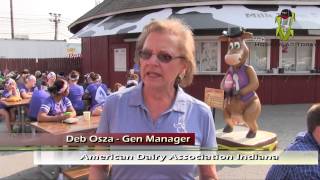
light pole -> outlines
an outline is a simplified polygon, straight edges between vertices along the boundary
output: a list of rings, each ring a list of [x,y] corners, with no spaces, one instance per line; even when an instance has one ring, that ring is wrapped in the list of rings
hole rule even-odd
[[[10,0],[10,13],[11,27],[11,38],[14,39],[14,30],[13,15],[13,4],[12,0]]]
[[[60,20],[61,14],[55,13],[49,13],[50,16],[54,18],[48,20],[50,20],[50,21],[55,23],[55,31],[54,40],[57,40],[58,38],[58,23],[60,23]]]

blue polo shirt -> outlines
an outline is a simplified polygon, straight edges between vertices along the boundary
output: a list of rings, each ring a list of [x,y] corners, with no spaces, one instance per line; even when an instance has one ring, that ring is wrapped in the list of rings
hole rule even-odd
[[[29,107],[29,111],[28,116],[34,119],[36,119],[41,106],[43,103],[50,95],[46,90],[40,89],[42,90],[35,90],[32,95],[32,97],[30,101]]]
[[[266,177],[266,180],[275,180],[273,179],[280,180],[293,180],[314,179],[320,179],[320,156],[318,156],[318,165],[273,165],[269,170]],[[320,146],[316,141],[312,135],[311,133],[305,132],[301,133],[301,131],[297,136],[295,140],[287,149],[287,151],[315,151],[320,152]]]
[[[86,93],[90,94],[91,100],[91,102],[90,109],[96,105],[104,102],[108,95],[108,89],[106,84],[101,83],[97,82],[98,83],[94,83],[90,84],[85,90],[85,94]]]
[[[99,127],[98,126],[97,133],[184,133],[195,133],[195,145],[202,147],[217,147],[214,121],[212,115],[210,108],[204,103],[194,98],[187,94],[179,87],[177,91],[176,98],[172,106],[165,112],[161,114],[157,121],[153,122],[151,119],[149,111],[145,105],[142,94],[142,82],[138,86],[126,89],[110,95],[106,100]],[[152,165],[141,165],[137,166],[131,165],[112,165],[112,179],[194,179],[197,169],[197,165],[185,165],[181,166],[175,165],[170,166]]]
[[[72,103],[71,102],[67,97],[63,97],[59,102],[55,102],[54,98],[51,96],[50,96],[46,99],[45,99],[40,107],[40,112],[44,112],[48,114],[49,116],[53,116],[66,112],[68,107],[72,107]]]
[[[83,87],[77,84],[71,84],[69,87],[69,93],[68,97],[70,100],[73,106],[76,111],[83,111],[84,109],[84,104],[82,100],[82,97],[84,93],[84,91]]]

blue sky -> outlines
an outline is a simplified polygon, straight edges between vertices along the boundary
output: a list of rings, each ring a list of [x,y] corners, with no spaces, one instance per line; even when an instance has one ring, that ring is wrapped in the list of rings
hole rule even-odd
[[[49,21],[51,17],[49,14],[50,12],[55,13],[61,13],[61,23],[59,23],[58,36],[59,41],[65,39],[69,41],[69,39],[72,35],[67,28],[68,25],[91,9],[95,7],[96,2],[100,2],[103,0],[12,0],[13,2],[14,23],[15,29],[15,35],[27,35],[31,39],[47,39],[52,40],[54,37],[54,23]],[[0,11],[0,38],[11,38],[10,11],[10,0],[1,0]]]

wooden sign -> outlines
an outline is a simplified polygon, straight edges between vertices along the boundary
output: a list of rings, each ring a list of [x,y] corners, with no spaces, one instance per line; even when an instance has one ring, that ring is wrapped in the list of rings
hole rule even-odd
[[[209,88],[205,88],[205,95],[204,100],[205,98],[205,103],[209,105],[210,107],[214,108],[223,109],[224,97],[224,90],[220,89]]]

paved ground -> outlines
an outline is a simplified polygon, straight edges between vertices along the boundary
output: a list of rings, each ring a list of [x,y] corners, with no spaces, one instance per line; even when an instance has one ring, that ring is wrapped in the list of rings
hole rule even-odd
[[[297,133],[306,129],[305,117],[307,109],[310,107],[310,104],[297,104],[293,105],[267,105],[263,106],[261,117],[259,123],[260,129],[270,131],[276,133],[278,136],[278,149],[283,149],[292,141]],[[9,179],[46,179],[46,177],[41,174],[38,167],[34,167],[32,160],[32,153],[20,152],[0,152],[0,160],[1,164],[0,171],[0,178]],[[250,180],[251,179],[264,179],[269,167],[270,166],[218,166],[218,173],[221,180],[242,179]],[[224,123],[222,117],[222,113],[218,110],[216,113],[216,128],[219,129],[224,127]],[[54,173],[56,166],[46,166],[46,171]],[[0,132],[5,133],[4,123],[0,121]]]

